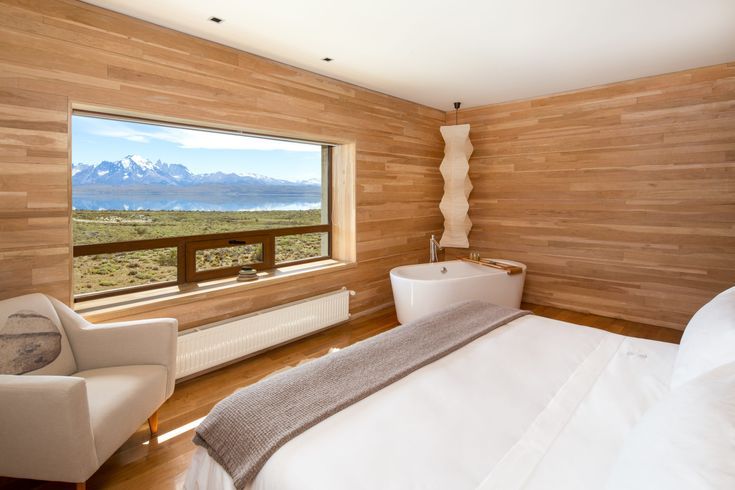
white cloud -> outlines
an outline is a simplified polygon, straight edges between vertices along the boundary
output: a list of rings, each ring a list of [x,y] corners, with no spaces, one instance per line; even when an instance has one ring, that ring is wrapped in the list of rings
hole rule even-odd
[[[150,143],[150,137],[146,134],[147,133],[124,129],[103,128],[98,128],[92,131],[93,134],[102,136],[120,138],[139,143]]]
[[[150,140],[146,136],[138,135],[131,135],[125,138],[135,142],[144,143],[148,143]]]
[[[175,128],[162,128],[151,135],[151,137],[177,144],[182,148],[199,149],[257,150],[311,151],[320,151],[320,147],[316,145],[262,138],[250,137],[230,134],[205,131],[188,130]]]
[[[154,140],[164,141],[175,144],[181,148],[192,149],[241,150],[277,150],[303,152],[315,152],[320,151],[320,145],[307,144],[263,138],[243,136],[231,134],[206,131],[164,127],[156,127],[152,130],[147,130],[123,123],[100,121],[92,131],[96,135],[120,138],[140,143],[148,143]]]

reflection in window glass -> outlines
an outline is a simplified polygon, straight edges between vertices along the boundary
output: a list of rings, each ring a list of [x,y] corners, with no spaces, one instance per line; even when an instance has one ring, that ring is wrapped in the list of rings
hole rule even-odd
[[[290,141],[210,129],[75,112],[72,116],[72,226],[74,246],[101,245],[124,242],[150,241],[151,249],[141,252],[92,256],[81,256],[74,260],[75,293],[103,291],[107,289],[176,280],[176,260],[169,266],[161,266],[157,259],[168,253],[157,250],[155,240],[176,237],[195,237],[251,231],[328,224],[328,185],[329,147],[318,143]],[[263,250],[257,246],[208,250],[196,253],[196,271],[213,270],[263,261]],[[295,260],[287,257],[314,257],[313,241],[304,239],[296,242],[287,240],[282,245],[283,260]],[[294,242],[310,247],[301,251],[293,249]],[[192,264],[183,264],[192,257],[186,256],[181,269],[191,270]],[[184,271],[178,274],[184,281],[189,280]],[[110,250],[95,247],[93,252]],[[274,263],[270,255],[266,262]]]
[[[101,291],[132,286],[138,286],[162,282],[177,281],[177,252],[175,248],[161,248],[148,250],[74,257],[74,293],[78,294]]]
[[[196,271],[201,271],[232,267],[237,266],[242,266],[255,263],[262,262],[262,244],[249,244],[227,247],[197,250],[196,253]]]
[[[319,257],[328,256],[328,233],[305,233],[307,234],[290,235],[280,236],[276,237],[276,263],[280,263],[296,261]]]

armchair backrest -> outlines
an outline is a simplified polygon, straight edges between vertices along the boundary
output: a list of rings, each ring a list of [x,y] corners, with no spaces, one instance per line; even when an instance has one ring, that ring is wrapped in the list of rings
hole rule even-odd
[[[60,319],[50,300],[43,294],[35,293],[0,301],[0,374],[57,375],[67,376],[77,372],[76,360]]]

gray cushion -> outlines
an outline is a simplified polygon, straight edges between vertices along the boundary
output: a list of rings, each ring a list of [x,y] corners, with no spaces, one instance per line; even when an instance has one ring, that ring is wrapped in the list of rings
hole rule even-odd
[[[0,302],[0,374],[67,375],[76,371],[76,363],[69,343],[58,316],[50,301],[43,294],[30,294]]]

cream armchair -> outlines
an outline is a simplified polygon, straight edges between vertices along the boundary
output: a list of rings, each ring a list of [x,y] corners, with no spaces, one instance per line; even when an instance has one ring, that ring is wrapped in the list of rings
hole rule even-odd
[[[28,333],[18,334],[19,326],[3,329],[10,321],[35,316],[56,325],[61,335],[58,355],[47,365],[23,374],[0,374],[0,475],[4,476],[78,483],[76,488],[84,488],[86,481],[147,419],[152,433],[157,432],[157,410],[174,391],[177,327],[177,320],[163,319],[92,325],[61,302],[39,293],[0,301],[0,356],[20,350],[9,344]],[[53,335],[58,347],[58,335],[54,330]],[[0,359],[0,367],[9,363]]]

